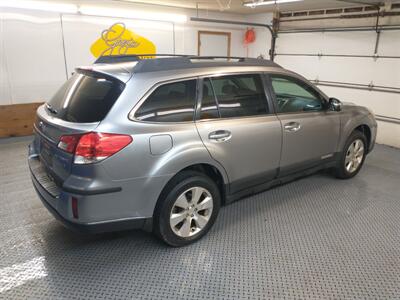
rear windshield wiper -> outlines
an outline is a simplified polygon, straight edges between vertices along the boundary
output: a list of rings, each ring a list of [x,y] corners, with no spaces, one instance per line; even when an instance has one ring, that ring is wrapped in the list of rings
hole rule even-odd
[[[55,109],[49,104],[47,103],[45,104],[47,109],[53,114],[57,114],[58,113],[56,109]]]

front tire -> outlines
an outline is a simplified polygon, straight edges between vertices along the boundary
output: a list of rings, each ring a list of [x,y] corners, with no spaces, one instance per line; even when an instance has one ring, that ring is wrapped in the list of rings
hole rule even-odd
[[[348,139],[340,156],[337,167],[335,169],[335,174],[337,178],[344,179],[348,179],[353,177],[358,174],[365,160],[366,155],[367,151],[367,140],[365,136],[362,132],[358,131],[354,131]]]
[[[199,172],[191,171],[183,171],[170,181],[161,195],[156,209],[154,221],[154,230],[155,234],[168,244],[175,247],[184,246],[197,241],[207,233],[214,223],[218,214],[221,202],[220,193],[216,184],[210,178]]]

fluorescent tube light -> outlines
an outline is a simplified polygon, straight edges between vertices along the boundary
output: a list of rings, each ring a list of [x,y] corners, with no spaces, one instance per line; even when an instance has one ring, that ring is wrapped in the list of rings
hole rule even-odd
[[[268,0],[270,1],[265,1],[247,2],[242,5],[249,7],[255,7],[265,5],[281,4],[286,3],[295,2],[304,1],[302,0]]]
[[[78,9],[77,5],[73,4],[57,2],[52,2],[24,0],[0,0],[0,7],[27,9],[47,11],[65,13],[77,13]]]
[[[164,13],[143,11],[128,9],[115,9],[107,7],[95,6],[81,5],[79,8],[79,12],[85,15],[99,16],[114,17],[120,17],[136,19],[149,20],[176,22],[182,23],[187,21],[187,16],[182,14]]]

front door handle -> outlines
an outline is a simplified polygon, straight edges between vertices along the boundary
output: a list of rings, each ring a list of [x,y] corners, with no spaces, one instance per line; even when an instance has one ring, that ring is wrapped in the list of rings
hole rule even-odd
[[[219,142],[223,142],[229,140],[232,136],[231,132],[226,130],[219,130],[209,133],[208,137],[211,141],[212,140]]]
[[[295,132],[301,129],[301,127],[300,123],[294,122],[289,122],[284,125],[284,130],[288,132]]]

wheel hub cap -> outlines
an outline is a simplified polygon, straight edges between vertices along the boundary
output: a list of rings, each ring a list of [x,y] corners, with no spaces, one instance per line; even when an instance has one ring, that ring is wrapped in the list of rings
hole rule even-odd
[[[175,234],[181,237],[189,237],[194,235],[201,231],[208,223],[212,213],[213,205],[213,200],[209,191],[201,187],[192,187],[181,194],[176,200],[171,210],[170,217],[170,224],[171,228]]]
[[[351,143],[346,153],[345,163],[345,167],[347,171],[347,172],[352,173],[356,171],[359,167],[363,159],[364,153],[364,146],[363,142],[359,139],[357,139]]]

